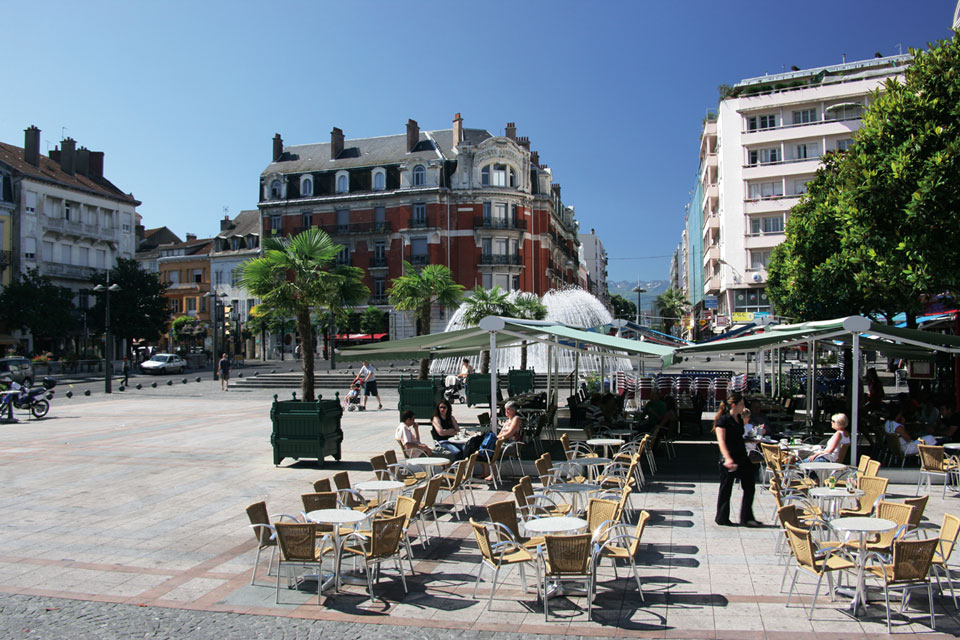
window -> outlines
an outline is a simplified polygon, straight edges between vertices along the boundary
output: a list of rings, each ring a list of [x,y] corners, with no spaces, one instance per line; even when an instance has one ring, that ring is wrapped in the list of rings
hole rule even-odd
[[[482,285],[484,289],[492,289],[493,285],[493,278],[492,274],[488,273],[482,273]]]
[[[483,219],[486,224],[489,224],[491,220],[491,202],[482,202],[482,213]]]
[[[52,198],[48,196],[45,200],[44,212],[47,217],[51,218],[55,218],[59,217],[60,205],[59,200]]]
[[[186,306],[186,312],[195,312],[197,305],[197,299],[193,297],[185,298]]]
[[[342,265],[346,265],[350,264],[350,247],[345,245],[338,254],[337,259],[337,263]]]
[[[167,281],[174,285],[179,283],[179,275],[180,275],[178,270],[167,271]],[[97,254],[102,253],[99,250]],[[98,256],[98,261],[100,258],[98,254]]]
[[[417,237],[411,239],[411,252],[412,256],[420,256],[425,257],[428,252],[427,247],[428,243],[426,237]]]
[[[96,266],[101,269],[106,268],[107,259],[106,250],[97,250],[97,262]]]
[[[25,193],[25,201],[24,205],[27,213],[34,214],[36,213],[37,195],[35,192],[27,191]]]
[[[240,283],[239,282],[241,275],[239,266],[231,271],[231,287],[238,287]]]
[[[507,169],[506,165],[500,164],[493,165],[492,182],[493,186],[507,186]]]
[[[275,234],[280,233],[281,227],[281,215],[271,215],[270,218],[270,228],[271,232]]]
[[[779,197],[783,195],[783,186],[781,181],[774,181],[776,182],[754,183],[749,184],[749,199],[755,199]]]
[[[347,193],[349,190],[349,176],[344,172],[337,175],[336,188],[336,193]]]
[[[381,277],[382,278],[374,278],[374,286],[373,297],[379,299],[385,298],[386,294],[385,279]]]
[[[373,180],[373,190],[385,190],[385,177],[386,175],[384,170],[380,168],[374,169]]]
[[[203,269],[194,269],[192,273],[192,279],[194,283],[198,284],[203,282]]]
[[[241,239],[238,237],[233,237],[235,238],[231,238],[231,249],[235,251],[240,249],[241,247]]]
[[[425,203],[415,203],[413,206],[413,222],[415,226],[426,226],[427,222],[426,207]]]
[[[89,248],[85,247],[80,247],[78,250],[78,264],[81,266],[89,266]]]
[[[734,312],[747,312],[770,311],[771,307],[765,289],[743,289],[735,291],[734,300]]]
[[[818,121],[816,108],[812,108],[810,109],[806,109],[793,111],[792,114],[793,124],[796,125],[811,123]]]
[[[491,172],[491,168],[489,165],[482,168],[481,173],[481,186],[488,186],[491,184],[490,177]]]
[[[44,241],[42,245],[42,256],[43,260],[51,262],[53,261],[54,247],[54,242]]]
[[[753,218],[751,221],[751,235],[757,235],[780,233],[784,232],[783,216],[775,216],[773,217]]]
[[[248,316],[256,305],[256,300],[254,299],[247,299],[247,302],[246,307]]]
[[[836,142],[836,150],[841,152],[849,150],[853,144],[854,140],[849,138],[847,139],[841,139]]]
[[[490,237],[482,238],[481,243],[482,251],[483,255],[490,255],[492,252],[492,241]]]
[[[349,233],[349,209],[340,209],[336,211],[336,219],[337,233]]]
[[[512,277],[512,290],[518,291],[520,289],[519,276],[520,275],[515,275],[513,276]]]
[[[377,261],[385,260],[386,257],[385,252],[385,242],[376,242],[374,249],[374,256]]]
[[[122,230],[128,232],[131,230],[131,217],[129,213],[122,213]]]
[[[416,165],[413,170],[413,186],[424,186],[426,182],[426,173],[424,165]]]
[[[223,284],[223,271],[218,269],[215,273],[215,286],[219,286]]]
[[[805,179],[793,180],[793,195],[801,195],[807,193],[807,180]]]
[[[749,159],[748,163],[750,166],[754,166],[758,164],[772,164],[782,162],[782,155],[779,147],[774,147],[772,148],[768,148],[749,151]]]
[[[751,250],[750,255],[751,269],[759,269],[761,268],[766,269],[769,263],[771,255],[771,249],[767,249],[763,250]]]
[[[313,182],[312,178],[308,176],[301,177],[301,197],[309,197],[313,195]]]
[[[770,115],[752,116],[747,118],[747,127],[748,131],[755,131],[776,128],[777,124],[777,118],[776,114],[768,114]]]
[[[208,312],[207,311],[207,300],[204,296],[200,296],[199,299],[199,312],[204,313]]]
[[[824,120],[843,120],[856,119],[862,117],[863,106],[856,103],[842,103],[826,107]]]
[[[104,210],[102,217],[103,229],[114,229],[113,212],[110,210]]]
[[[61,262],[68,265],[72,263],[72,247],[69,245],[61,245]]]
[[[503,228],[506,226],[507,218],[507,208],[506,204],[498,203],[493,206],[492,223],[499,228]]]
[[[71,216],[73,212],[73,203],[68,201],[64,201],[64,219],[68,221],[72,219]]]
[[[271,182],[270,193],[270,198],[275,200],[281,198],[281,184],[280,180],[275,180]]]
[[[805,159],[814,159],[819,157],[819,145],[815,142],[808,142],[794,145],[794,159],[800,160]]]
[[[381,224],[385,222],[385,207],[379,206],[380,207],[375,207],[374,211],[375,215],[375,223]]]
[[[181,300],[177,298],[170,300],[170,311],[173,313],[179,313],[181,309]]]
[[[312,213],[306,213],[302,215],[302,226],[304,229],[308,229],[312,227]]]
[[[507,255],[507,251],[508,243],[506,238],[496,238],[494,246],[494,253],[497,255]]]
[[[37,251],[35,238],[28,237],[24,239],[24,258],[30,260],[36,259],[36,251]]]

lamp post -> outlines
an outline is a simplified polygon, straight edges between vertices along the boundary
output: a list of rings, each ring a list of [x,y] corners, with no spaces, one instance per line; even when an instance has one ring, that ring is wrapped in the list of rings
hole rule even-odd
[[[646,289],[639,285],[639,278],[638,281],[638,285],[631,290],[637,294],[637,305],[636,324],[640,326],[641,318],[641,294],[646,292]]]
[[[107,286],[101,284],[94,287],[94,291],[104,293],[105,299],[105,347],[104,351],[105,361],[105,393],[109,394],[112,393],[112,339],[110,328],[110,292],[120,291],[121,287],[116,284],[109,285],[109,271],[107,271],[106,278]]]
[[[217,363],[217,338],[218,306],[221,298],[227,298],[226,293],[217,294],[215,291],[210,291],[202,295],[211,300],[211,304],[212,332],[212,372],[213,380],[218,380],[216,361]]]

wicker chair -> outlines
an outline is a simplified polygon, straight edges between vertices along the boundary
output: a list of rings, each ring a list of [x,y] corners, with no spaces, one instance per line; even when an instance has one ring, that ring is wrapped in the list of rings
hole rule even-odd
[[[518,483],[514,488],[514,494],[517,495],[518,489],[522,498],[518,498],[517,503],[521,508],[532,502],[539,509],[545,509],[548,515],[553,516],[561,516],[568,515],[573,507],[570,504],[558,503],[553,500],[547,495],[535,493],[530,476],[524,476],[519,479]]]
[[[558,472],[548,461],[544,454],[534,462],[538,473],[540,482],[542,487],[546,488],[555,483],[562,482]]]
[[[352,488],[349,478],[348,472],[342,471],[335,474],[332,478],[334,485],[337,490],[346,489]]]
[[[251,585],[255,584],[256,573],[262,551],[267,548],[271,548],[271,555],[268,567],[268,576],[270,575],[277,546],[277,542],[274,529],[269,517],[265,502],[261,501],[250,505],[245,509],[257,541],[258,547],[251,579]],[[296,516],[285,514],[280,515],[280,521],[286,518],[293,522],[299,522]]]
[[[440,533],[439,522],[435,506],[436,502],[442,483],[442,478],[439,476],[434,476],[427,482],[426,487],[419,512],[419,517],[423,528],[424,540],[428,546],[430,542],[428,531],[425,520],[425,516],[429,513],[434,522],[437,530],[437,536],[440,537]]]
[[[481,449],[478,453],[478,459],[489,466],[489,474],[493,479],[495,489],[499,489],[502,479],[500,475],[500,463],[503,451],[503,440],[498,438],[492,452],[487,450]]]
[[[539,597],[539,566],[534,562],[535,558],[532,553],[514,540],[502,539],[496,542],[491,541],[488,525],[477,523],[471,517],[470,522],[473,529],[474,535],[481,554],[473,596],[475,600],[484,567],[488,567],[494,571],[494,575],[488,602],[488,611],[492,606],[492,602],[501,569],[505,567],[519,566],[524,591],[527,591],[526,579],[524,567],[526,563],[533,563],[538,574],[537,579],[537,588]]]
[[[503,540],[511,540],[528,549],[534,549],[543,544],[544,539],[542,536],[528,537],[520,535],[517,505],[513,500],[486,504],[486,508],[490,522],[494,524],[498,533]]]
[[[932,479],[935,477],[943,479],[943,489],[942,498],[945,498],[946,489],[952,474],[957,472],[958,467],[956,459],[946,457],[943,446],[932,446],[922,444],[918,445],[921,467],[916,494],[919,495],[921,485],[926,482],[928,494],[931,489]]]
[[[908,524],[908,532],[913,533],[920,534],[920,526],[926,506],[929,500],[929,495],[903,499],[903,503],[915,508],[911,515]]]
[[[879,554],[871,554],[871,559],[878,560],[877,564],[867,565],[865,569],[865,575],[880,579],[883,583],[886,609],[888,633],[891,633],[890,602],[889,593],[892,588],[902,590],[901,611],[907,600],[907,589],[927,586],[931,628],[935,630],[935,619],[932,588],[930,576],[933,559],[939,544],[939,539],[931,538],[924,540],[897,540],[893,542],[892,560],[888,561]]]
[[[587,592],[588,620],[592,620],[592,605],[594,584],[591,560],[591,534],[568,535],[566,536],[545,536],[544,541],[546,555],[540,555],[543,565],[543,593],[546,594],[549,582],[558,583],[575,580],[582,581]],[[550,597],[543,597],[545,621],[549,619],[549,605]]]
[[[603,499],[593,498],[589,500],[586,517],[589,531],[593,537],[594,544],[601,544],[606,541],[610,533],[620,521],[617,517],[619,506],[618,501]]]
[[[940,577],[941,572],[948,582],[955,607],[958,608],[957,601],[951,576],[948,566],[949,559],[957,543],[958,535],[960,531],[960,518],[951,514],[945,514],[937,537],[939,544],[933,559],[933,566],[941,592]]]
[[[388,469],[386,460],[384,455],[370,457],[370,462],[372,469],[374,472],[377,480],[392,480]]]
[[[338,503],[337,494],[333,492],[319,492],[313,493],[302,494],[301,498],[304,509],[304,514],[312,511],[324,509],[334,509],[338,508]]]
[[[610,536],[602,543],[594,547],[592,562],[594,575],[593,581],[596,586],[596,574],[599,569],[602,558],[611,558],[614,569],[614,577],[617,579],[616,560],[625,560],[629,562],[636,580],[641,601],[645,600],[635,560],[644,529],[650,516],[649,512],[644,509],[640,514],[634,533],[630,535],[628,526],[621,524],[615,525],[615,535]]]
[[[461,460],[453,465],[452,472],[443,473],[438,475],[441,479],[440,489],[444,490],[450,499],[454,509],[457,509],[457,499],[459,496],[460,504],[460,518],[463,519],[467,508],[467,504],[463,485],[465,476],[467,469],[470,464],[468,460]],[[472,457],[476,455],[472,453]]]
[[[871,460],[870,456],[862,455],[861,454],[857,468],[849,467],[837,475],[837,486],[844,486],[849,482],[851,478],[855,478],[854,482],[858,482],[860,478],[865,476]]]
[[[893,542],[905,534],[909,530],[910,522],[916,507],[906,504],[882,500],[877,503],[876,511],[876,517],[886,519],[894,522],[898,525],[895,529],[880,533],[872,540],[867,541],[866,546],[868,551],[883,554],[890,554]],[[853,549],[859,549],[859,540],[854,540],[845,541],[844,546]]]
[[[895,433],[885,432],[885,440],[889,457],[895,461],[896,459],[900,459],[901,463],[901,468],[905,466],[906,459],[908,456],[903,449],[903,443],[900,436]],[[908,455],[911,457],[915,456],[919,457],[919,453],[913,453]]]
[[[864,495],[859,498],[857,509],[841,509],[839,513],[840,517],[861,516],[870,516],[873,512],[876,503],[883,499],[888,485],[888,479],[876,477],[872,478],[866,477],[859,482],[858,488],[864,491]]]
[[[367,578],[368,592],[371,599],[375,599],[372,568],[376,566],[378,579],[382,562],[390,559],[394,559],[401,578],[405,594],[407,589],[403,567],[399,554],[399,548],[403,533],[403,525],[406,515],[398,515],[393,517],[373,520],[369,534],[354,531],[341,539],[340,563],[346,557],[359,558],[363,560]],[[337,575],[339,579],[340,572],[338,567]]]
[[[315,566],[319,574],[324,556],[335,555],[336,550],[329,534],[324,535],[317,542],[318,526],[313,523],[278,523],[274,525],[279,547],[281,551],[281,557],[278,566],[276,589],[276,603],[279,603],[280,583],[283,566]],[[319,606],[322,590],[318,586],[317,602]]]
[[[776,551],[778,555],[782,553],[781,549],[786,548],[788,557],[793,557],[793,552],[786,529],[787,524],[799,529],[811,529],[815,527],[826,528],[826,522],[821,520],[801,522],[800,511],[796,504],[787,504],[777,509],[777,517],[782,528],[783,537],[779,538]],[[823,547],[838,548],[842,546],[842,542],[835,540],[821,540],[818,544]],[[780,586],[780,593],[783,590],[787,573],[790,566],[789,562],[786,562]]]
[[[834,597],[831,574],[836,571],[855,570],[856,564],[846,557],[841,547],[818,546],[814,541],[810,530],[796,527],[790,524],[784,524],[788,538],[796,562],[794,574],[785,606],[789,607],[791,597],[801,571],[818,578],[816,588],[812,601],[808,619],[812,617],[823,578],[826,574],[828,581],[828,588],[832,601]]]
[[[328,477],[314,482],[313,484],[314,492],[319,493],[324,493],[332,491],[331,481]]]
[[[560,441],[565,453],[567,460],[571,460],[574,456],[572,452],[571,440],[567,433],[563,433],[560,437]]]

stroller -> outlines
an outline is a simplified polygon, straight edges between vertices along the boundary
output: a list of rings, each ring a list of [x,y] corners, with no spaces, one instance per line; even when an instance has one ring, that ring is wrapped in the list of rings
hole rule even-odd
[[[455,402],[465,403],[464,384],[463,379],[456,375],[451,374],[446,376],[444,380],[445,386],[444,397],[446,401],[452,404]]]
[[[362,411],[365,409],[361,404],[361,385],[358,381],[354,381],[349,392],[347,393],[345,403],[345,409],[348,411]]]

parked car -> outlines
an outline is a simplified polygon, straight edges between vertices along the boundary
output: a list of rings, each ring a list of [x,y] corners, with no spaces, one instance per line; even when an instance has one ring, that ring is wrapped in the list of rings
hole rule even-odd
[[[8,376],[14,381],[26,387],[30,386],[34,377],[34,373],[32,364],[29,359],[22,357],[11,357],[7,358],[0,358],[0,376]]]
[[[186,361],[178,355],[174,354],[162,354],[155,354],[154,356],[141,364],[142,371],[145,373],[157,374],[162,373],[173,373],[171,372],[183,373],[186,368]]]

